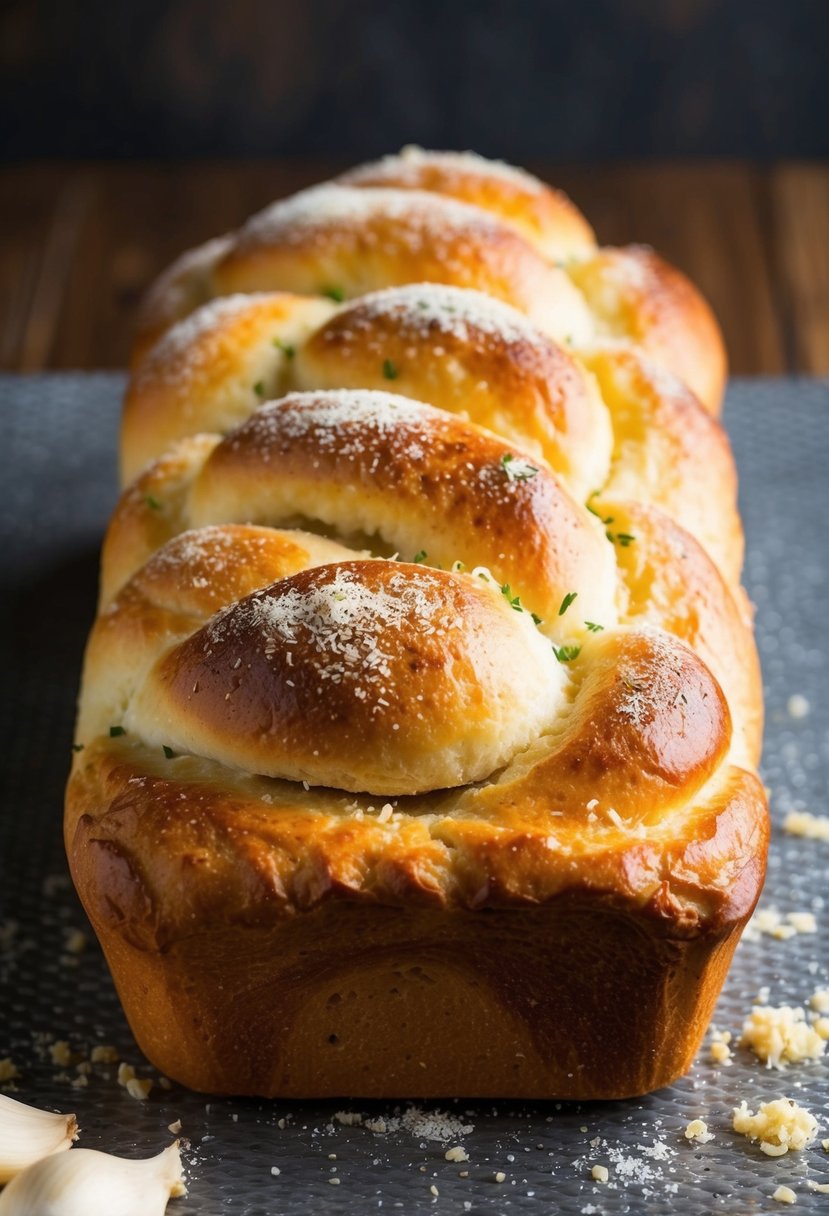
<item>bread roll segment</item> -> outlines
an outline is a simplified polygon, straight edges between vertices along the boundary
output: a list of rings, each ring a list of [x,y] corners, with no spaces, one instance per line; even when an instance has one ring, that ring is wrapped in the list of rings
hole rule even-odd
[[[180,259],[149,293],[121,428],[122,493],[104,543],[99,611],[87,649],[64,828],[71,869],[141,1047],[162,1072],[203,1091],[289,1097],[488,1096],[601,1100],[643,1093],[678,1077],[691,1062],[764,877],[769,817],[756,770],[762,725],[761,687],[748,605],[739,582],[743,545],[731,448],[716,420],[725,367],[717,325],[694,288],[647,250],[598,250],[591,229],[567,199],[521,171],[471,155],[408,150],[272,206],[239,230]]]

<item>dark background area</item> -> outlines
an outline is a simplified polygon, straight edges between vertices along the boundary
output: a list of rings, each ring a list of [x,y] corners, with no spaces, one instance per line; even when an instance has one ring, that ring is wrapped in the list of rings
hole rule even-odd
[[[294,155],[356,159],[416,141],[430,147],[473,147],[484,154],[583,162],[659,156],[819,157],[829,154],[829,111],[825,78],[829,44],[828,0],[425,0],[8,0],[0,11],[2,150],[7,158],[181,158]]]

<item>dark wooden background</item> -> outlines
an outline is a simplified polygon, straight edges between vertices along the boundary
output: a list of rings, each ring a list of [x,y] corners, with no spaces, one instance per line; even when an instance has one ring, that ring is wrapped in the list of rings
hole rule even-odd
[[[0,0],[0,285],[0,367],[23,370],[124,365],[136,303],[152,277],[180,251],[242,222],[253,210],[340,167],[416,141],[428,147],[467,147],[527,165],[570,192],[606,243],[649,242],[698,281],[722,320],[734,372],[829,372],[829,135],[826,72],[829,44],[829,0],[392,0]]]
[[[268,201],[330,174],[337,165],[282,160],[266,163],[20,165],[0,173],[0,366],[14,371],[124,366],[136,304],[149,281],[182,250],[235,225]],[[734,373],[829,372],[829,166],[792,162],[761,169],[741,163],[658,163],[563,169],[536,163],[531,167],[572,194],[606,243],[649,242],[693,277],[711,301],[723,325]]]
[[[309,156],[358,160],[413,141],[432,147],[473,147],[484,154],[557,163],[682,156],[733,156],[757,159],[829,156],[826,73],[829,44],[828,0],[0,0],[0,147],[15,157],[152,158]]]

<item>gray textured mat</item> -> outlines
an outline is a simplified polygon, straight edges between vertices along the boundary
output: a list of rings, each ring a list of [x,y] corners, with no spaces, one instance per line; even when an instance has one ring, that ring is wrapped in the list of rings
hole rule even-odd
[[[829,1137],[829,1061],[770,1071],[742,1050],[731,1067],[717,1068],[704,1050],[688,1078],[642,1101],[594,1106],[463,1103],[443,1108],[469,1131],[447,1129],[447,1142],[431,1139],[436,1123],[390,1104],[215,1101],[174,1088],[139,1104],[116,1084],[111,1067],[95,1065],[86,1085],[71,1087],[77,1067],[52,1063],[46,1038],[67,1040],[79,1054],[106,1042],[143,1075],[153,1075],[133,1044],[96,943],[76,955],[64,949],[72,928],[85,929],[84,917],[66,879],[60,831],[62,795],[82,645],[93,614],[98,544],[115,495],[115,433],[122,379],[111,374],[0,379],[0,449],[4,680],[2,703],[4,788],[0,825],[0,1059],[9,1055],[22,1073],[16,1083],[21,1099],[77,1111],[85,1145],[130,1154],[155,1151],[170,1139],[166,1125],[179,1117],[189,1139],[190,1198],[170,1204],[170,1212],[273,1214],[391,1211],[464,1213],[757,1213],[786,1210],[770,1199],[781,1182],[798,1191],[798,1212],[826,1210],[827,1197],[808,1193],[805,1178],[829,1183],[829,1156],[819,1146],[772,1161],[730,1130],[730,1110],[743,1096],[751,1105],[785,1093],[810,1108]],[[768,723],[765,764],[776,823],[768,882],[761,906],[815,912],[821,932],[780,941],[767,937],[741,945],[715,1020],[721,1028],[737,1031],[760,987],[768,984],[770,1003],[804,1004],[816,987],[829,985],[829,845],[785,836],[779,825],[792,806],[829,814],[829,688],[825,618],[829,607],[829,386],[812,381],[748,380],[731,384],[726,415],[742,477],[742,502],[748,537],[747,586],[756,604],[766,683]],[[682,1133],[688,1119],[704,1115],[716,1139],[704,1146],[688,1144]],[[385,1132],[335,1121],[338,1109],[387,1121]],[[787,708],[793,693],[807,698],[811,712],[798,719]],[[610,1182],[602,1187],[589,1178],[593,1162],[610,1166]],[[445,1148],[462,1142],[470,1162],[447,1163]]]

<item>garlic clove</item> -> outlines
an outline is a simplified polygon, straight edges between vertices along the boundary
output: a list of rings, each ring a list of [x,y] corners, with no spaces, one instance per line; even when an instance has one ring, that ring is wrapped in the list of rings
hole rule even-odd
[[[78,1135],[77,1123],[74,1115],[57,1114],[30,1106],[4,1095],[0,1095],[0,1184],[6,1183],[24,1169],[43,1158],[67,1150]]]
[[[141,1160],[128,1160],[90,1149],[76,1149],[69,1153],[43,1158],[17,1175],[0,1194],[0,1216],[163,1216],[169,1197],[185,1195],[178,1140],[155,1157]]]

